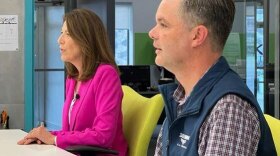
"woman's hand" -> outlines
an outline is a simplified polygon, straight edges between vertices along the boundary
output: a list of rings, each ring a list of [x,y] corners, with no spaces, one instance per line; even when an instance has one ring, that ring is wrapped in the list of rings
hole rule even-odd
[[[43,144],[41,143],[47,144],[51,144],[51,145],[55,144],[55,136],[50,133],[45,127],[41,126],[36,128],[35,128],[28,133],[23,139],[17,142],[17,144],[21,145],[25,145],[30,144],[34,142],[38,144]]]
[[[21,140],[16,143],[20,145],[25,145],[33,143],[42,144],[42,142],[40,140],[36,139],[29,139],[25,138]]]

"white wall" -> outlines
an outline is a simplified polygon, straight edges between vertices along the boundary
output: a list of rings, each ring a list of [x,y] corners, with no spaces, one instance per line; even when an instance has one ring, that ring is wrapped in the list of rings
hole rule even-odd
[[[23,93],[24,87],[24,57],[24,40],[23,42],[24,34],[24,0],[0,0],[0,15],[18,15],[19,28],[18,32],[19,40],[19,51],[0,51],[0,109],[1,113],[4,108],[8,110],[8,114],[10,117],[10,128],[24,128],[24,91]]]
[[[134,29],[133,27],[134,33],[147,33],[155,24],[155,14],[159,4],[162,1],[160,0],[116,0],[116,2],[125,2],[132,3],[133,11],[133,19]]]

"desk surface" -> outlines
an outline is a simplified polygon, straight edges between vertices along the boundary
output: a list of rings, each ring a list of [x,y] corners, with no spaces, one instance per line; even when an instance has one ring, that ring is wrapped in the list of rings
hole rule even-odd
[[[16,129],[14,129],[9,130],[0,130],[0,155],[11,156],[38,156],[74,156],[74,155],[53,145],[40,145],[36,144],[26,145],[17,145],[17,141],[18,141],[24,137],[27,133],[21,130]]]

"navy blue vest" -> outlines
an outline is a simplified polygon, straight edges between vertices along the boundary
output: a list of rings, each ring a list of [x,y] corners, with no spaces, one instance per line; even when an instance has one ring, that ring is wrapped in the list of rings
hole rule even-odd
[[[235,72],[230,69],[228,64],[224,57],[221,57],[218,61],[203,77],[195,86],[191,94],[185,103],[185,107],[180,115],[177,118],[177,102],[173,98],[173,94],[178,85],[176,84],[169,84],[158,86],[164,98],[165,104],[166,118],[163,125],[163,156],[170,156],[174,155],[179,156],[194,156],[198,155],[198,148],[199,130],[205,119],[209,114],[219,99],[228,94],[234,94],[249,102],[249,103],[256,108],[259,117],[261,133],[261,137],[258,146],[257,155],[267,155],[272,156],[276,155],[276,152],[272,137],[270,130],[256,99],[242,80]]]

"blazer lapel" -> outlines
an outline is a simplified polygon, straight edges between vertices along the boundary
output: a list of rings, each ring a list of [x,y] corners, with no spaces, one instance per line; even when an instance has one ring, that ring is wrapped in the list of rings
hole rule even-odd
[[[63,130],[68,131],[70,126],[69,125],[69,111],[72,99],[73,99],[74,90],[76,81],[73,79],[68,79],[66,82],[68,86],[67,91],[66,89],[66,94],[65,103],[64,101],[65,107],[63,113],[64,113],[63,116]]]
[[[83,102],[85,98],[87,92],[92,81],[92,79],[89,80],[81,83],[78,94],[79,94],[80,98],[76,100],[76,101],[72,109],[70,123],[70,130],[74,130],[76,123],[77,114],[78,114],[80,109],[83,104]]]

